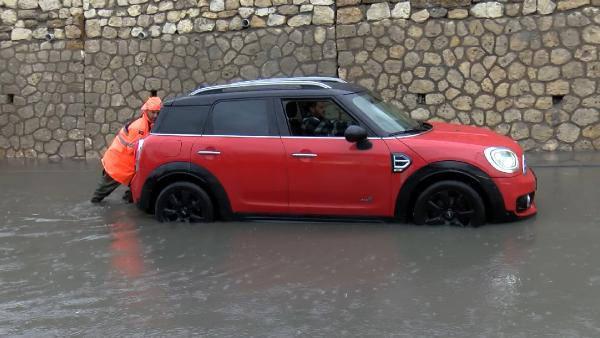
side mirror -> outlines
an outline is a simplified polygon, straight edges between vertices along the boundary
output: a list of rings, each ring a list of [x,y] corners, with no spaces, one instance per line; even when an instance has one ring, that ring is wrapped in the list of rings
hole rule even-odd
[[[366,150],[371,148],[372,146],[371,142],[367,140],[367,131],[363,127],[355,125],[350,125],[345,131],[344,135],[347,141],[353,143],[357,143],[357,148],[361,150]]]

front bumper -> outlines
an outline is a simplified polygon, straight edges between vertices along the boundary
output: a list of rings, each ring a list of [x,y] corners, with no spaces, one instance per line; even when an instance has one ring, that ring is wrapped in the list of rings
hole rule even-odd
[[[537,189],[537,178],[533,170],[530,167],[525,175],[521,174],[510,178],[492,178],[497,187],[504,203],[505,215],[505,220],[526,218],[535,215],[537,212],[537,208],[535,198],[535,193]],[[528,207],[524,207],[523,201],[527,196],[529,196],[530,202]]]

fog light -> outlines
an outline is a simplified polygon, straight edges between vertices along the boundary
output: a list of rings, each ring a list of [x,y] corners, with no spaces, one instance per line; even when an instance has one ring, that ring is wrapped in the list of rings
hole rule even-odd
[[[524,211],[530,208],[532,204],[533,201],[534,193],[531,193],[526,195],[520,196],[517,200],[517,211],[520,212]]]

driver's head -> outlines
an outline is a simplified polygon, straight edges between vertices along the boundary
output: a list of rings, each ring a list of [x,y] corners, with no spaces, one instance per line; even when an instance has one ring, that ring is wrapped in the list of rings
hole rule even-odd
[[[309,106],[309,110],[312,115],[321,118],[324,116],[325,110],[325,106],[326,108],[325,102],[319,101],[315,101],[317,102],[312,102]]]

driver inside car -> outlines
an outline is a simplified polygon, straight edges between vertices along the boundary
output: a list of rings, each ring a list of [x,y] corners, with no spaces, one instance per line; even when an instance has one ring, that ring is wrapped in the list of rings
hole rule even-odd
[[[343,136],[348,124],[347,122],[340,119],[328,119],[326,116],[326,110],[328,107],[328,102],[322,101],[315,101],[308,103],[308,113],[302,122],[302,131],[305,136]],[[338,117],[342,113],[338,111]]]

